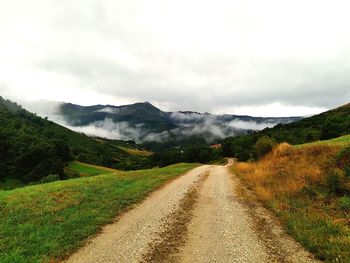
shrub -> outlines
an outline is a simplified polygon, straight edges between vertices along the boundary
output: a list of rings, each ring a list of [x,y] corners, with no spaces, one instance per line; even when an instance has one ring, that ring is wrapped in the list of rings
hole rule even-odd
[[[40,181],[40,183],[47,183],[56,181],[60,180],[60,176],[57,174],[51,174],[47,175],[48,176],[42,178]]]
[[[350,209],[350,197],[348,196],[344,196],[340,198],[339,199],[339,206],[341,210],[349,211]]]
[[[331,171],[326,178],[326,185],[329,192],[333,194],[338,194],[342,192],[342,177],[339,171]]]
[[[347,147],[338,154],[336,158],[337,164],[337,166],[341,169],[342,169],[346,166],[350,167],[350,147]]]
[[[256,154],[259,159],[269,152],[272,151],[273,147],[276,145],[276,141],[267,136],[263,136],[258,139],[255,145],[255,148]]]

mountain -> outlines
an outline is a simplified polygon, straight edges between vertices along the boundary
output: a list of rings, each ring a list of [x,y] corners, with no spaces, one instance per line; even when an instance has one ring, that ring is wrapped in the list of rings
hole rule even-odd
[[[343,135],[350,134],[350,103],[334,109],[311,117],[305,118],[295,122],[286,124],[279,124],[274,127],[264,129],[261,131],[249,135],[236,137],[226,138],[223,143],[223,148],[226,155],[230,156],[234,156],[242,160],[246,160],[250,158],[256,158],[255,153],[254,146],[259,137],[267,136],[273,139],[278,143],[285,142],[292,144],[301,144],[321,140],[331,139]]]
[[[0,179],[7,177],[14,177],[25,182],[37,181],[49,174],[58,174],[62,180],[65,176],[64,169],[66,162],[74,159],[95,164],[110,166],[135,159],[139,160],[122,149],[129,148],[137,148],[134,144],[126,142],[97,138],[92,138],[80,133],[75,132],[68,129],[44,118],[41,118],[27,111],[17,104],[4,99],[0,95]]]
[[[61,104],[57,113],[62,116],[66,124],[73,129],[95,135],[99,135],[115,139],[134,140],[138,142],[152,141],[161,142],[165,142],[171,140],[180,141],[192,137],[197,137],[204,138],[209,142],[219,139],[248,133],[252,131],[274,126],[280,123],[290,123],[301,119],[301,117],[295,117],[269,118],[234,115],[215,115],[208,113],[202,113],[189,111],[165,112],[159,109],[148,102],[120,106],[106,105],[83,106],[67,103]]]

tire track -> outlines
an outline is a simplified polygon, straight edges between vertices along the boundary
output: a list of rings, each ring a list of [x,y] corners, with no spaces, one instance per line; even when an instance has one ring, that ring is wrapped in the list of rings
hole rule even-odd
[[[153,241],[150,245],[147,252],[143,255],[141,263],[145,263],[150,262],[154,263],[171,262],[175,262],[177,258],[177,254],[179,251],[179,247],[185,244],[187,234],[188,226],[192,218],[193,213],[192,212],[195,205],[198,199],[199,194],[199,190],[208,176],[210,172],[205,172],[201,177],[199,181],[197,181],[193,187],[189,189],[185,196],[181,200],[178,208],[174,211],[164,220],[161,229],[164,229],[158,233],[159,238]]]

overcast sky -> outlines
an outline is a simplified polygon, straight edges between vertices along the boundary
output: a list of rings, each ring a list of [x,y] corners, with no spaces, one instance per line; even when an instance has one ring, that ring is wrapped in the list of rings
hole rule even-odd
[[[85,105],[96,104],[109,104],[118,105],[141,101],[149,101],[165,110],[191,110],[204,112],[245,114],[265,116],[309,115],[350,102],[350,1],[324,0],[239,0],[63,0],[0,0],[0,95],[16,100],[48,100],[72,102]]]

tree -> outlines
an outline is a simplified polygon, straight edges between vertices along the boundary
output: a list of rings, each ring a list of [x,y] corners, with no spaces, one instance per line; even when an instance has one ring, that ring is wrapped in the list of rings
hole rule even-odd
[[[255,145],[255,148],[256,154],[259,159],[272,150],[272,148],[276,145],[276,141],[267,136],[263,136],[258,139]]]

